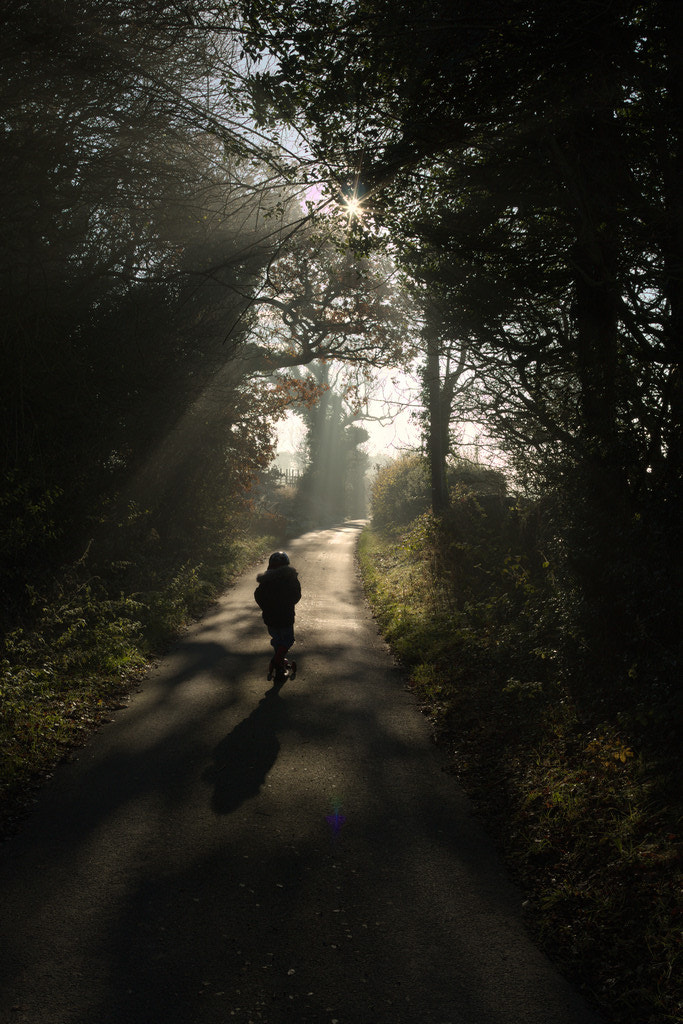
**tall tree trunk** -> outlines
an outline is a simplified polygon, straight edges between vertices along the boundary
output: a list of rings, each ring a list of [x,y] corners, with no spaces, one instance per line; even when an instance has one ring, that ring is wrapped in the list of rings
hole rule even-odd
[[[613,112],[614,97],[611,82],[596,71],[591,92],[596,98],[595,109],[577,112],[576,128],[567,165],[569,189],[575,198],[574,216],[576,240],[569,257],[574,279],[574,309],[577,382],[579,386],[579,433],[578,460],[567,486],[568,561],[581,598],[577,606],[579,621],[594,669],[601,659],[606,674],[613,676],[629,632],[629,613],[622,578],[629,553],[625,547],[631,513],[628,480],[621,445],[618,402],[621,227],[619,212],[621,172]]]
[[[596,109],[581,114],[573,142],[575,155],[573,191],[576,197],[576,241],[571,256],[574,278],[577,367],[580,395],[582,461],[590,496],[608,508],[626,497],[626,484],[619,444],[618,407],[620,267],[621,231],[619,212],[620,190],[623,168],[619,162],[620,140],[613,113],[620,96],[609,76],[596,71],[593,76],[593,93],[596,97]]]
[[[430,463],[432,511],[438,516],[448,509],[449,505],[446,477],[446,467],[448,424],[444,422],[447,414],[444,406],[440,364],[440,352],[437,332],[428,328],[426,332],[427,347],[424,380],[427,393],[427,444]]]

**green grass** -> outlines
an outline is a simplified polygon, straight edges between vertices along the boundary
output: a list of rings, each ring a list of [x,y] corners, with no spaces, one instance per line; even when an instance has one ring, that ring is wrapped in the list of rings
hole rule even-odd
[[[450,767],[479,809],[526,898],[527,923],[541,945],[614,1024],[673,1024],[683,1019],[683,988],[681,984],[681,897],[680,793],[658,759],[631,740],[627,722],[588,720],[553,676],[551,658],[524,613],[507,619],[503,628],[492,628],[493,597],[458,610],[448,598],[426,554],[399,534],[387,536],[368,528],[361,537],[359,556],[365,588],[381,629],[410,673],[410,684],[448,756]]]
[[[134,686],[148,670],[151,660],[165,649],[183,625],[206,610],[233,577],[277,545],[276,537],[243,535],[214,546],[211,561],[175,564],[147,558],[99,566],[97,575],[89,575],[82,563],[67,570],[47,595],[32,594],[33,612],[28,625],[5,634],[0,661],[0,831],[10,830],[30,802],[33,785],[84,741],[91,731],[109,718],[113,710],[125,705]]]

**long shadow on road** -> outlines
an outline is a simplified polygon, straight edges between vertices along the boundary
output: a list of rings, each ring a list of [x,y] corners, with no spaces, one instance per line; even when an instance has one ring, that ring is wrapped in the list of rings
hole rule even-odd
[[[275,685],[266,694],[255,709],[230,732],[214,750],[214,763],[204,772],[203,779],[213,785],[212,810],[218,814],[228,814],[240,807],[244,801],[257,795],[278,756],[280,745],[277,734],[286,722],[287,707],[280,697],[281,685]]]

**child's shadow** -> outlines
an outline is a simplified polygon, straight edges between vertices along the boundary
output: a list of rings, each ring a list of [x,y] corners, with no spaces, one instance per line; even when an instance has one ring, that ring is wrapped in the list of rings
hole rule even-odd
[[[276,734],[283,722],[285,707],[278,694],[283,684],[274,684],[251,714],[236,726],[228,736],[214,749],[214,763],[205,773],[203,777],[214,785],[212,808],[216,814],[229,814],[236,810],[244,801],[257,795],[276,759],[281,748]]]

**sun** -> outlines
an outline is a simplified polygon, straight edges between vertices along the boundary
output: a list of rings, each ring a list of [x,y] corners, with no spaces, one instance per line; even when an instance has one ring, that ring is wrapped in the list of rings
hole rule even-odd
[[[344,199],[344,205],[350,221],[354,219],[361,219],[363,212],[363,208],[362,201],[355,194],[349,197]]]

